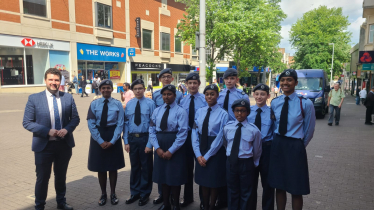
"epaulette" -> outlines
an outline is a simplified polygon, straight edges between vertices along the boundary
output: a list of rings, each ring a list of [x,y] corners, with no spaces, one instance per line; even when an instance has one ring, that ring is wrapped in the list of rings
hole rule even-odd
[[[260,132],[260,131],[256,125],[252,123],[248,123],[249,125],[255,128]]]
[[[153,91],[153,95],[155,92],[161,91],[161,89],[156,89],[158,90]]]
[[[226,125],[234,124],[235,122],[235,120],[230,120],[232,121],[228,121]]]
[[[273,100],[279,98],[281,96],[276,96],[278,97],[273,98],[270,103],[272,103]]]
[[[246,95],[246,93],[242,90],[241,89],[241,94],[244,95]]]

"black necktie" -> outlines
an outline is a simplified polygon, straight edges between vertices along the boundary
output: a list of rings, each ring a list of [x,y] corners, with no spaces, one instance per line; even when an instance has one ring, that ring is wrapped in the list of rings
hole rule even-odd
[[[194,96],[191,95],[190,99],[189,114],[189,127],[192,128],[193,126],[195,114],[195,107],[194,100]]]
[[[282,108],[280,118],[279,127],[279,131],[280,135],[284,136],[287,132],[288,113],[288,108],[289,104],[288,103],[289,98],[287,95],[285,98],[285,101]]]
[[[230,91],[228,90],[227,89],[227,93],[225,97],[224,104],[223,108],[227,111],[228,111],[228,107],[229,97]]]
[[[101,127],[106,127],[107,125],[108,109],[108,101],[109,103],[108,99],[105,99],[104,102],[104,104],[101,117],[100,126]]]
[[[200,141],[200,149],[201,151],[205,151],[208,146],[208,128],[209,124],[210,112],[213,110],[210,108],[208,108],[208,111],[204,120],[202,129],[202,133]]]
[[[260,131],[261,131],[261,112],[262,112],[261,108],[258,108],[256,111],[257,113],[255,121],[255,125],[257,126]]]
[[[138,127],[141,123],[141,111],[140,104],[139,100],[138,100],[135,110],[135,117],[134,122]]]
[[[167,129],[167,122],[169,114],[170,107],[168,104],[166,107],[166,111],[165,111],[161,121],[160,129],[163,131]]]
[[[239,151],[240,142],[241,138],[241,127],[244,126],[240,123],[237,124],[238,127],[235,133],[233,144],[231,149],[231,153],[229,159],[230,163],[232,164],[236,164],[238,159]]]

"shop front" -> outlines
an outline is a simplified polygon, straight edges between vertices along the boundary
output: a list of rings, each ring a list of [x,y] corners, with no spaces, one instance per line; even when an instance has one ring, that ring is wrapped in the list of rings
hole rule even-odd
[[[5,93],[23,92],[34,93],[45,89],[44,74],[47,69],[53,67],[59,69],[64,77],[67,83],[70,79],[70,43],[68,42],[35,38],[6,35],[0,34],[0,63],[1,79],[0,81],[1,85],[0,92]]]

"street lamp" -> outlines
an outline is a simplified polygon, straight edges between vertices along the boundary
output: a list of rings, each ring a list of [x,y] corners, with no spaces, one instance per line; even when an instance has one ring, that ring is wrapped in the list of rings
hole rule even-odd
[[[333,45],[332,58],[331,71],[330,84],[330,88],[332,86],[333,82],[333,67],[334,53],[334,43],[329,43],[329,45]]]

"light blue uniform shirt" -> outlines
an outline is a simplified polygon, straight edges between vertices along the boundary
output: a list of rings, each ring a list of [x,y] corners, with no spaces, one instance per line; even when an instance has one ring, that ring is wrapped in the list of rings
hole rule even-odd
[[[296,91],[289,96],[290,99],[288,100],[289,106],[288,111],[287,132],[284,136],[295,138],[303,139],[305,147],[306,147],[312,138],[314,133],[316,120],[315,115],[315,111],[313,103],[308,99],[301,99],[297,96]],[[275,128],[274,133],[279,134],[278,128],[279,128],[280,117],[282,108],[285,101],[284,99],[286,96],[282,95],[273,99],[271,103],[271,108],[273,111],[276,119],[275,124]],[[300,104],[300,100],[302,100],[302,105],[305,117],[302,116]]]
[[[262,107],[261,108],[262,112],[261,113],[261,132],[262,142],[270,141],[273,140],[274,121],[272,120],[271,119],[271,109],[266,104]],[[247,121],[254,124],[255,122],[256,117],[257,113],[257,109],[260,108],[256,105],[252,105],[254,106],[251,106],[251,112],[249,116],[247,117]]]
[[[152,100],[155,102],[156,106],[157,107],[158,107],[164,104],[163,97],[162,99],[161,89],[154,91],[152,96]],[[181,99],[182,101],[183,95],[180,91],[177,90],[176,93],[176,98],[175,100],[177,104],[180,104]]]
[[[209,161],[209,158],[215,155],[219,150],[223,144],[223,128],[226,124],[228,120],[228,114],[224,109],[220,108],[218,104],[217,104],[210,108],[213,110],[210,112],[208,130],[208,136],[216,136],[210,147],[208,151],[204,156],[205,160]],[[203,123],[207,114],[209,106],[205,106],[197,110],[195,117],[195,127],[192,131],[191,139],[192,141],[192,146],[196,157],[202,156],[200,150],[200,141],[199,134],[202,134]]]
[[[177,132],[175,141],[172,146],[167,150],[173,154],[185,143],[188,133],[188,116],[185,110],[174,102],[170,106],[169,114],[167,124],[167,129],[163,132]],[[166,110],[167,103],[161,106],[156,108],[153,112],[149,129],[149,140],[153,146],[156,151],[159,147],[157,136],[157,132],[162,132],[160,127],[162,118]]]
[[[232,87],[234,88],[230,89],[229,88],[230,92],[229,98],[228,105],[229,121],[236,120],[235,116],[232,110],[231,106],[235,100],[240,99],[245,99],[249,101],[249,99],[248,95],[243,92],[244,91],[236,88],[237,87]],[[223,108],[225,99],[227,92],[227,90],[229,89],[225,88],[219,94],[217,101],[220,107]]]
[[[205,95],[202,94],[198,92],[194,95],[194,104],[195,112],[196,113],[197,110],[202,107],[207,106],[207,102],[205,100]],[[189,109],[191,98],[191,94],[189,94],[181,100],[180,105],[181,106],[186,110],[187,114],[188,117],[189,115]],[[193,129],[189,127],[189,130]],[[195,118],[196,118],[196,114],[195,114]]]
[[[262,153],[262,147],[261,134],[258,128],[254,124],[250,123],[246,120],[242,122],[241,133],[241,139],[239,147],[239,151],[238,158],[249,158],[253,157],[254,164],[256,167],[259,165],[259,161]],[[235,120],[236,121],[231,121],[227,123],[227,124],[224,128],[224,145],[226,148],[226,155],[229,157],[231,153],[232,146],[239,121]]]
[[[128,144],[128,134],[135,133],[147,133],[149,130],[150,120],[153,112],[156,107],[152,99],[147,98],[143,96],[141,99],[134,98],[129,101],[126,106],[125,111],[125,118],[123,138],[125,144]],[[135,116],[135,111],[137,104],[138,100],[140,104],[141,119],[141,123],[138,127],[134,122]],[[148,148],[152,148],[152,144],[148,141],[147,146]]]
[[[108,98],[108,110],[107,123],[107,127],[111,126],[116,125],[113,137],[110,143],[114,144],[120,137],[123,130],[124,116],[124,111],[121,102],[112,98]],[[88,123],[88,127],[91,133],[92,138],[100,144],[101,144],[105,141],[101,137],[99,132],[96,126],[100,126],[101,117],[105,99],[106,98],[102,97],[91,102],[87,119]],[[93,116],[90,115],[95,115]]]

